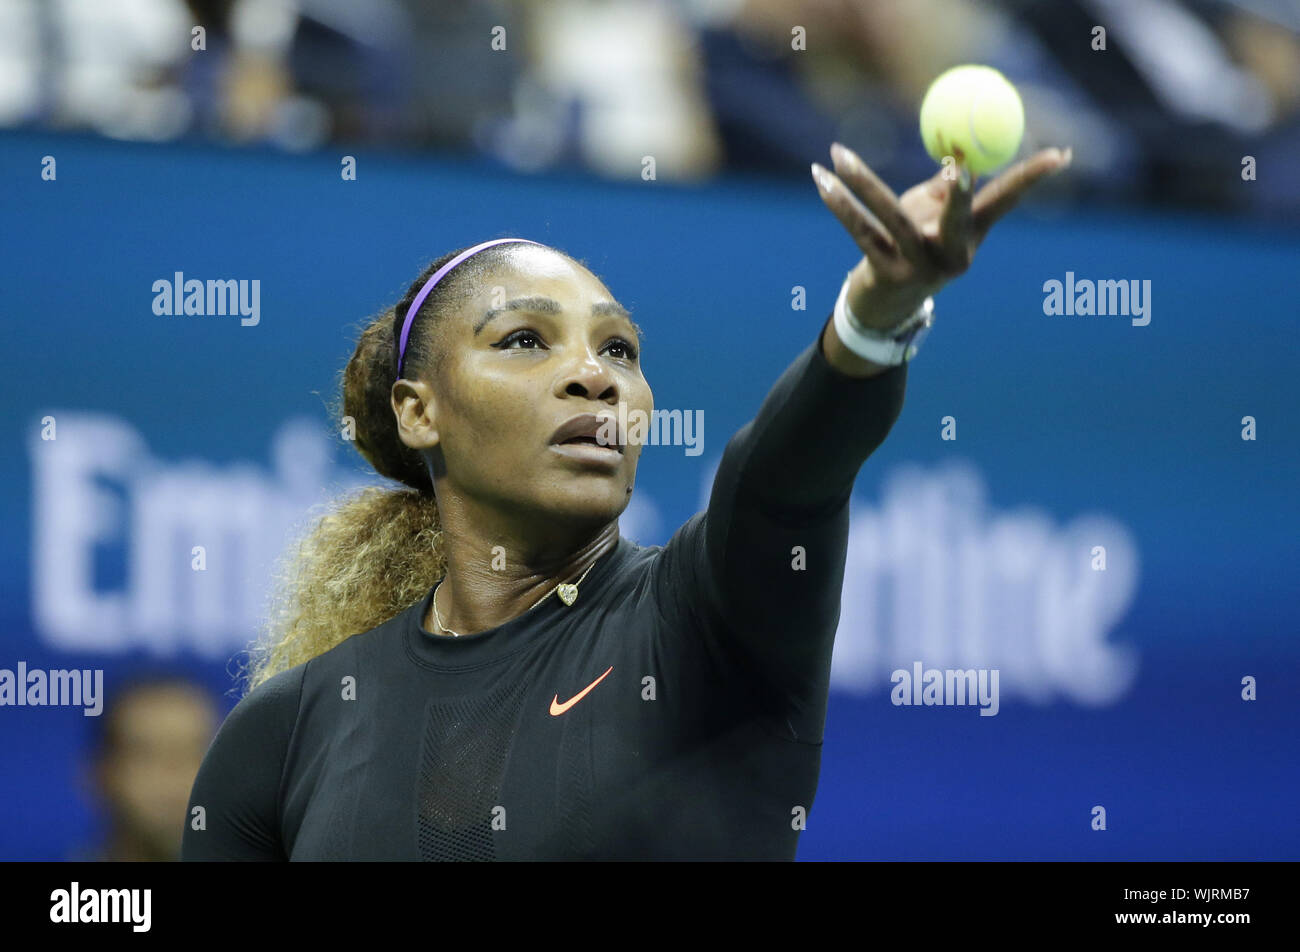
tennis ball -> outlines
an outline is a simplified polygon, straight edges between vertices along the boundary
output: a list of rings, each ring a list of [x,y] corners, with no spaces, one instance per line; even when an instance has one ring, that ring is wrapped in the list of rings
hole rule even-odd
[[[947,70],[934,80],[925,94],[920,111],[920,130],[927,152],[937,161],[954,154],[953,147],[959,147],[964,155],[963,164],[974,175],[982,174],[1003,165],[1015,155],[1020,146],[1024,128],[1023,106],[1015,87],[996,69],[979,65],[962,65]]]

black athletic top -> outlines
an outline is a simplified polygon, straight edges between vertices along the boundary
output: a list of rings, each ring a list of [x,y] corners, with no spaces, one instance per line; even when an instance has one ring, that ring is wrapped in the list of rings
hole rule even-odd
[[[643,547],[623,537],[593,565],[571,607],[555,594],[498,627],[460,637],[434,636],[422,627],[432,593],[392,619],[266,681],[235,706],[211,744],[192,790],[183,859],[285,860],[792,859],[818,784],[833,638],[839,618],[852,486],[861,464],[884,439],[901,411],[907,364],[869,378],[852,378],[831,368],[816,340],[782,374],[755,417],[728,441],[715,478],[707,511],[692,516],[664,546]]]

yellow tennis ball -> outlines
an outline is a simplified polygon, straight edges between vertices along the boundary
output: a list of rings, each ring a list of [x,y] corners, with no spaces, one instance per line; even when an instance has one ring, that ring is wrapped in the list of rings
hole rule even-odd
[[[954,155],[954,147],[960,148],[964,156],[964,164],[975,176],[990,171],[1009,161],[1019,151],[1024,129],[1023,106],[1017,90],[998,70],[982,65],[963,65],[949,69],[933,81],[926,93],[920,109],[920,130],[927,151],[937,162]]]

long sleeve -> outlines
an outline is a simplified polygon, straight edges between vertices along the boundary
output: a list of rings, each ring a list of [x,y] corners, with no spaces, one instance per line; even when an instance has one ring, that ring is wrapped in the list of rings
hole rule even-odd
[[[868,378],[854,378],[833,369],[821,351],[821,334],[780,376],[753,419],[730,438],[715,477],[707,510],[690,518],[665,545],[654,582],[661,610],[683,630],[683,637],[701,637],[720,672],[751,679],[758,700],[789,739],[819,744],[824,726],[833,638],[838,624],[849,528],[848,505],[853,484],[863,463],[885,439],[901,412],[908,365],[904,364]]]
[[[204,758],[192,789],[182,847],[182,861],[217,860],[275,861],[287,859],[279,828],[279,795],[285,757],[296,721],[306,664],[273,676],[240,701],[226,718]],[[202,829],[196,829],[195,809],[201,807]]]

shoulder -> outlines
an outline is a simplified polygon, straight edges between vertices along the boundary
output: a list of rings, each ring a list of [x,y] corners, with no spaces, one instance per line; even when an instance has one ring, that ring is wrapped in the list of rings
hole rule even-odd
[[[218,741],[230,735],[264,736],[269,731],[273,734],[276,727],[292,729],[300,703],[307,662],[276,674],[259,685],[241,699],[227,717],[218,734]]]
[[[336,692],[341,677],[358,675],[363,672],[379,673],[384,676],[395,676],[404,666],[406,655],[404,644],[408,629],[419,614],[423,598],[380,624],[366,631],[353,634],[307,661],[301,676],[302,698],[305,706],[308,698],[323,690]]]
[[[202,807],[203,825],[186,824],[181,857],[186,860],[283,858],[279,835],[279,788],[289,746],[296,725],[305,664],[271,676],[241,699],[223,722],[199,768],[190,794],[190,815]]]
[[[194,803],[223,802],[260,816],[274,800],[282,767],[297,721],[305,664],[276,674],[256,687],[236,704],[219,728],[198,771],[192,796]]]

